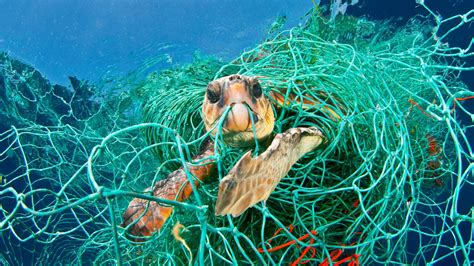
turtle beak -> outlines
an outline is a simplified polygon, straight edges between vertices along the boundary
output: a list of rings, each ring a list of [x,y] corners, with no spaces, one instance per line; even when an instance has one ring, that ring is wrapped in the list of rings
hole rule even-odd
[[[233,132],[239,132],[246,131],[252,128],[252,117],[254,123],[258,123],[258,117],[250,108],[247,104],[243,103],[235,103],[231,105],[232,110],[228,113],[226,121],[224,126],[228,131]]]
[[[224,104],[231,107],[231,111],[227,115],[225,127],[228,131],[233,132],[241,132],[246,131],[252,127],[252,121],[250,117],[252,115],[254,119],[255,124],[258,120],[258,118],[255,114],[253,108],[256,108],[255,103],[252,99],[248,85],[239,75],[234,75],[229,77],[229,81],[224,85],[227,85],[224,94]]]

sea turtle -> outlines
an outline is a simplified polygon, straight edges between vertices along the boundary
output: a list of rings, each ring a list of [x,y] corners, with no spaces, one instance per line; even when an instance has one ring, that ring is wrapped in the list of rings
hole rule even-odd
[[[206,130],[214,138],[217,131],[217,123],[222,120],[222,134],[225,144],[235,147],[247,147],[255,144],[255,139],[262,143],[271,136],[274,128],[275,118],[274,109],[277,109],[296,96],[287,93],[283,89],[278,92],[271,92],[268,97],[264,95],[258,78],[235,74],[211,81],[207,87],[202,106],[202,115]],[[230,214],[237,217],[250,207],[261,201],[265,201],[281,180],[288,172],[294,163],[306,153],[315,149],[326,141],[320,130],[314,127],[296,127],[275,135],[271,143],[265,151],[253,159],[250,151],[243,156],[220,182],[215,211],[216,216]],[[149,236],[156,230],[160,229],[172,211],[172,207],[166,207],[149,200],[136,198],[131,202],[123,216],[123,224],[133,236]],[[165,199],[183,201],[191,195],[192,187],[188,180],[184,169],[180,168],[170,174],[166,179],[157,182],[148,191],[153,190],[153,196]],[[215,167],[211,160],[202,162],[201,166],[188,166],[189,172],[201,180],[211,175]],[[200,154],[192,159],[201,160],[214,154],[214,144],[211,139],[203,144]],[[333,110],[330,105],[321,105],[328,116],[335,120],[340,118]],[[310,97],[302,103],[303,107],[317,103],[322,104],[317,100]],[[276,108],[272,108],[272,103],[276,103]],[[194,185],[198,185],[197,180]]]

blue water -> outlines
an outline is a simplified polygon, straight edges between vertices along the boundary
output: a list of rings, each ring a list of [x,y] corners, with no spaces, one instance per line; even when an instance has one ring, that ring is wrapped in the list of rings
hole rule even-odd
[[[157,54],[168,53],[171,57],[171,62],[176,64],[190,62],[194,51],[200,51],[204,54],[216,55],[226,59],[235,58],[243,49],[251,47],[263,40],[270,25],[280,14],[287,17],[287,27],[294,26],[299,20],[313,5],[311,0],[284,1],[218,0],[189,1],[183,0],[107,1],[95,0],[44,0],[40,1],[28,0],[11,1],[7,0],[0,0],[0,51],[9,51],[16,57],[24,60],[40,70],[53,82],[66,83],[68,75],[73,75],[90,80],[97,79],[109,71],[117,74],[131,72],[146,59]],[[358,5],[349,7],[346,12],[359,16],[368,16],[375,19],[395,18],[405,21],[417,14],[427,14],[417,5],[415,0],[390,1],[362,0]],[[430,6],[447,16],[467,11],[474,6],[474,2],[470,0],[430,1]],[[471,34],[455,34],[453,44],[468,44],[472,37],[474,31],[472,27],[465,32]],[[473,84],[474,80],[472,76],[464,78]]]
[[[311,1],[254,1],[250,0],[238,1],[206,1],[164,0],[131,1],[51,0],[40,1],[28,0],[16,1],[0,0],[0,50],[6,50],[41,70],[44,75],[54,82],[66,83],[68,74],[91,80],[96,79],[110,71],[117,73],[125,73],[134,69],[149,57],[167,53],[175,64],[190,62],[195,50],[227,59],[237,56],[239,52],[262,41],[271,23],[280,15],[287,15],[288,25],[295,25],[299,20],[312,6]]]
[[[226,60],[236,57],[246,48],[250,48],[263,41],[271,24],[279,16],[287,16],[286,28],[298,24],[300,20],[313,5],[312,1],[294,1],[210,0],[200,1],[172,0],[119,1],[87,0],[20,0],[16,1],[0,0],[0,51],[8,51],[12,56],[30,64],[41,71],[43,75],[54,83],[68,84],[68,76],[75,76],[88,80],[98,80],[105,75],[124,75],[142,65],[144,60],[154,56],[166,54],[168,58],[156,65],[155,69],[191,62],[195,52],[217,56]],[[349,6],[347,13],[359,16],[367,16],[373,19],[382,19],[391,18],[402,24],[417,14],[427,15],[413,0],[393,1],[361,0],[357,6]],[[433,9],[441,13],[443,17],[461,13],[474,8],[474,0],[426,0]],[[461,30],[448,39],[451,45],[466,47],[472,41],[474,34],[474,24]],[[474,191],[462,194],[460,210],[465,213],[474,205]],[[474,77],[472,73],[462,73],[461,78],[470,88],[474,88]],[[463,122],[470,123],[470,118],[464,117]],[[446,260],[447,266],[455,260]]]

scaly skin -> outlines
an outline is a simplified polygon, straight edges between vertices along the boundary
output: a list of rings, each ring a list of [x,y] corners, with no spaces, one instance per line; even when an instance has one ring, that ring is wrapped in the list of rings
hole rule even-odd
[[[123,216],[123,227],[130,226],[129,233],[135,236],[149,236],[155,231],[160,229],[172,213],[173,208],[168,206],[163,206],[154,201],[149,201],[144,199],[136,198],[130,202],[128,207]],[[169,174],[167,178],[156,182],[152,188],[145,189],[148,191],[153,190],[153,196],[164,199],[182,201],[188,200],[192,193],[192,187],[186,174],[183,168],[179,169]],[[216,168],[214,162],[205,160],[201,166],[188,166],[189,172],[201,181],[209,177]],[[199,160],[214,155],[213,142],[209,141],[203,146],[202,153],[192,158],[194,160]],[[199,182],[194,182],[195,187],[199,187]]]

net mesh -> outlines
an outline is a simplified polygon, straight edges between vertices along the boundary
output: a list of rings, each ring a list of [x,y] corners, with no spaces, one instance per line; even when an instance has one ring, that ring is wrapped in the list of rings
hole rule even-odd
[[[189,264],[242,263],[272,264],[305,263],[318,264],[419,263],[438,262],[450,257],[461,263],[469,261],[472,245],[473,210],[459,208],[463,193],[472,190],[473,181],[471,171],[473,154],[468,136],[472,130],[472,121],[462,124],[459,117],[473,118],[466,102],[474,96],[459,79],[460,73],[474,70],[472,66],[463,63],[473,56],[472,43],[465,48],[447,46],[446,39],[454,30],[473,21],[474,11],[444,19],[437,17],[413,19],[401,28],[390,22],[372,21],[345,16],[328,21],[316,8],[307,15],[304,25],[276,33],[261,44],[228,63],[213,59],[197,57],[192,64],[152,74],[132,91],[124,81],[96,87],[71,78],[74,90],[50,84],[34,69],[2,55],[1,70],[3,75],[1,116],[3,125],[15,125],[4,129],[0,136],[0,160],[2,167],[0,226],[4,251],[0,256],[2,262],[16,264],[31,259],[40,262],[61,261],[69,263]],[[201,185],[187,202],[168,201],[156,198],[144,190],[191,160],[208,135],[204,133],[200,109],[206,85],[214,79],[235,73],[259,77],[265,94],[284,89],[298,96],[278,112],[274,132],[279,133],[294,127],[314,126],[320,128],[329,141],[326,147],[308,154],[295,164],[265,204],[260,203],[237,218],[213,216],[219,181],[247,150],[227,147],[221,141],[213,158],[219,166],[217,174]],[[121,215],[136,196],[174,207],[174,212],[160,231],[140,243],[133,242],[121,224]],[[336,121],[327,113],[321,111],[327,104],[342,118]],[[458,24],[442,35],[440,27],[454,21]],[[303,109],[302,99],[317,99],[318,103]],[[251,147],[260,151],[265,147]]]

